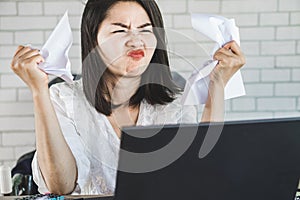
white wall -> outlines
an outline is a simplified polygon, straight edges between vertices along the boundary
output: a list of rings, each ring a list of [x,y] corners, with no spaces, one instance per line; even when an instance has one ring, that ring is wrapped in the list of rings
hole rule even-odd
[[[227,120],[300,116],[300,0],[165,0],[157,0],[163,12],[169,35],[169,46],[173,70],[179,71],[184,77],[188,77],[193,68],[200,65],[206,57],[212,44],[211,41],[192,30],[189,13],[194,12],[219,14],[229,18],[235,18],[241,34],[241,45],[247,59],[247,63],[242,70],[247,93],[245,97],[235,99],[226,102]],[[79,33],[81,14],[83,10],[83,5],[80,0],[69,0],[65,1],[53,0],[36,1],[32,0],[0,0],[0,164],[6,163],[13,166],[17,158],[24,153],[34,149],[35,140],[34,133],[34,124],[32,98],[24,83],[10,70],[10,62],[13,54],[19,44],[31,44],[37,47],[41,47],[64,12],[68,9],[74,37],[74,42],[70,54],[73,73],[80,73],[80,38]]]

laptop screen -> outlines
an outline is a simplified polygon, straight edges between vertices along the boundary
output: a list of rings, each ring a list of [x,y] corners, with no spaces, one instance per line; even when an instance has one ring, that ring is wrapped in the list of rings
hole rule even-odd
[[[291,118],[287,119],[273,119],[231,122],[210,124],[206,123],[194,124],[141,127],[131,127],[123,129],[115,198],[124,200],[181,199],[203,199],[207,200],[224,199],[262,200],[269,199],[275,200],[294,199],[298,184],[300,172],[300,118]],[[201,152],[202,147],[207,147],[205,153]]]

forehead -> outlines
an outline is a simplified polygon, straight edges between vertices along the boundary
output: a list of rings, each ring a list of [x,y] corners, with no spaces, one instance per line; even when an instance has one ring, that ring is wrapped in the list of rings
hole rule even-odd
[[[126,1],[124,2],[119,2],[114,5],[108,10],[106,19],[103,21],[112,22],[122,22],[126,24],[129,23],[141,23],[150,22],[150,19],[147,13],[141,5],[136,2],[132,1]]]

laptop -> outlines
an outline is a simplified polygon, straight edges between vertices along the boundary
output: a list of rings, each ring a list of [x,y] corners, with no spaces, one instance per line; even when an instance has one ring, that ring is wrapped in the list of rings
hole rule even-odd
[[[221,199],[228,200],[291,200],[295,198],[300,175],[300,118],[286,118],[284,119],[273,119],[238,121],[211,124],[207,123],[179,125],[151,126],[147,127],[130,127],[122,129],[121,147],[116,189],[114,200],[177,200],[188,199],[217,200]]]

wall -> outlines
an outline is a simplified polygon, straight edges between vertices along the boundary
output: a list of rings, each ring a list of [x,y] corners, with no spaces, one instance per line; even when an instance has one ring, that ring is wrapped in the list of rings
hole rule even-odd
[[[241,40],[241,46],[247,58],[247,63],[242,70],[243,77],[245,84],[247,95],[243,97],[226,101],[226,120],[300,116],[300,0],[294,0],[171,0],[157,0],[163,12],[168,33],[169,51],[171,58],[172,69],[180,72],[184,77],[188,77],[192,70],[199,65],[206,59],[213,44],[210,40],[192,30],[190,20],[190,12],[208,13],[219,14],[229,18],[235,18],[237,24],[240,28]],[[32,0],[0,0],[0,164],[4,163],[13,166],[17,158],[24,153],[34,149],[35,144],[33,106],[30,92],[25,85],[10,69],[10,62],[13,54],[19,44],[31,44],[37,47],[41,47],[66,9],[68,9],[70,21],[73,32],[74,42],[70,54],[73,73],[80,73],[80,16],[83,9],[83,5],[80,0],[69,0],[65,1],[51,0],[38,1]]]

